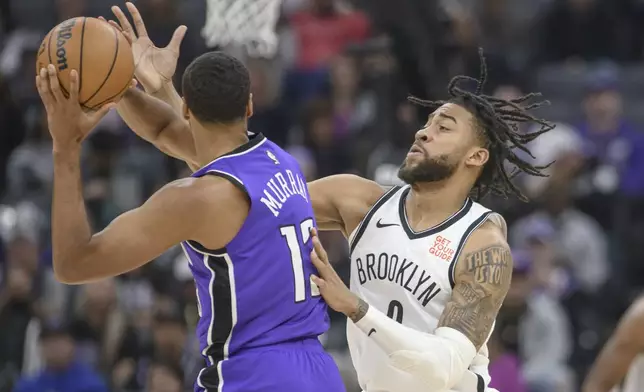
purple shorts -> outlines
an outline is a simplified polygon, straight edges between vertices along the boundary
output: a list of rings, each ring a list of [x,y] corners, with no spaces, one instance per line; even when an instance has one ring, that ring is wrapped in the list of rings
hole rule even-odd
[[[317,338],[303,341],[291,342],[275,346],[246,350],[222,362],[220,375],[217,366],[210,366],[202,371],[199,378],[195,383],[195,392],[345,392],[345,388],[338,369],[333,359],[323,348]]]

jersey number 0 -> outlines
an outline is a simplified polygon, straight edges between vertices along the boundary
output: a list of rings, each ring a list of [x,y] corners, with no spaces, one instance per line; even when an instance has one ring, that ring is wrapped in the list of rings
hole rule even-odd
[[[402,305],[399,301],[395,300],[392,300],[389,305],[388,307],[387,316],[397,322],[402,324],[403,316],[403,309]]]
[[[313,219],[309,218],[300,223],[301,242],[299,241],[297,232],[296,225],[281,226],[280,230],[281,234],[286,240],[291,256],[291,262],[294,276],[295,298],[296,303],[306,300],[306,284],[303,266],[303,253],[302,251],[303,245],[310,241],[310,232],[313,227]],[[311,296],[320,296],[319,292],[315,286],[311,282]]]

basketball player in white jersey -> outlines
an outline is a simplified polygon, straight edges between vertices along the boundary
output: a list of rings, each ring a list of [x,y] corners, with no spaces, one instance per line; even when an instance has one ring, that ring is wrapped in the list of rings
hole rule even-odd
[[[480,94],[487,73],[483,62],[481,80],[461,76],[453,79],[448,88],[451,99],[445,102],[430,102],[411,98],[412,102],[434,109],[425,126],[419,131],[399,174],[408,185],[386,191],[373,181],[350,175],[331,176],[308,184],[319,230],[341,230],[350,242],[352,254],[352,291],[345,287],[326,260],[318,243],[320,275],[314,278],[328,304],[353,320],[348,327],[351,352],[361,386],[365,392],[450,391],[478,392],[488,390],[487,351],[485,344],[492,330],[495,318],[510,284],[512,265],[503,218],[472,200],[488,193],[523,196],[510,180],[505,163],[529,175],[541,175],[540,169],[523,160],[514,150],[520,149],[529,154],[525,144],[552,128],[550,124],[531,115],[528,111],[542,103],[524,105],[534,94],[508,101]],[[173,74],[180,38],[163,50],[153,46],[138,54],[136,75],[146,90],[159,100],[132,88],[119,103],[119,113],[135,132],[161,150],[190,164],[193,160],[194,143],[181,118],[180,97],[168,79]],[[114,6],[115,13],[136,50],[138,38],[120,10]],[[536,133],[522,133],[516,123],[536,122],[542,126]],[[458,87],[461,81],[478,82],[473,94]],[[138,30],[143,23],[134,6],[127,4]],[[146,37],[142,37],[145,45],[152,45]]]
[[[482,75],[474,94],[460,89],[457,83],[470,78],[456,77],[449,86],[450,102],[427,102],[413,98],[413,102],[435,109],[430,115],[424,128],[417,132],[416,139],[400,169],[399,176],[407,185],[384,191],[374,183],[352,177],[344,177],[344,187],[336,176],[309,184],[319,229],[341,229],[351,242],[351,286],[349,290],[336,274],[318,240],[314,235],[315,253],[312,258],[319,272],[319,277],[312,277],[330,307],[347,315],[350,320],[347,330],[350,349],[361,387],[366,392],[447,391],[490,392],[486,343],[511,281],[512,261],[503,218],[472,200],[487,191],[521,196],[505,171],[506,161],[525,173],[540,176],[540,168],[529,165],[513,152],[512,148],[525,149],[524,144],[553,127],[531,115],[526,110],[540,104],[521,106],[531,95],[510,102],[479,94],[487,72],[482,64]],[[532,134],[519,133],[516,122],[533,121],[541,125],[540,130]]]
[[[644,392],[644,297],[639,297],[630,307],[621,320],[616,330],[602,350],[595,362],[583,385],[583,392],[606,392],[617,390],[624,392]],[[621,388],[617,387],[621,384]]]

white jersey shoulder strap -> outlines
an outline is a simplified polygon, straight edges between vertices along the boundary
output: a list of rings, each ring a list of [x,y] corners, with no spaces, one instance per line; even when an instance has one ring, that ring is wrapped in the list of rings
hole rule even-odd
[[[369,210],[356,229],[351,233],[349,237],[350,250],[352,253],[359,241],[363,235],[369,224],[369,223],[373,218],[377,211],[403,188],[400,186],[394,186],[385,192],[374,204]]]

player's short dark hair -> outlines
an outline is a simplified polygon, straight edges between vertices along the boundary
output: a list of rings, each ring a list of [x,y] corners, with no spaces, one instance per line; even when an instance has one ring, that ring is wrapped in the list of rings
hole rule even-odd
[[[183,96],[190,111],[199,121],[214,123],[230,123],[244,119],[250,94],[250,78],[248,70],[241,61],[221,51],[215,51],[206,53],[196,58],[187,68],[183,76],[182,83]]]
[[[512,177],[520,172],[534,176],[547,177],[542,171],[550,165],[535,166],[522,158],[513,150],[517,149],[534,158],[526,145],[540,135],[553,129],[555,126],[547,121],[536,117],[529,111],[550,103],[546,101],[540,101],[532,103],[527,103],[534,98],[542,95],[538,93],[530,93],[515,99],[507,100],[482,94],[482,90],[487,79],[487,69],[482,50],[479,50],[481,69],[479,79],[460,75],[453,78],[448,85],[448,92],[451,98],[447,101],[428,101],[412,97],[407,98],[412,102],[434,110],[448,102],[455,103],[467,109],[475,119],[475,125],[484,147],[488,149],[490,156],[474,186],[472,193],[475,198],[481,198],[490,192],[505,197],[512,194],[523,200],[528,200],[512,181]],[[533,132],[522,132],[517,124],[533,122],[539,125],[539,129]],[[476,88],[474,92],[467,91],[459,87],[460,82],[475,82]],[[506,160],[514,170],[509,173],[506,166]]]

